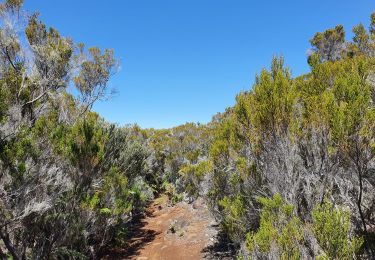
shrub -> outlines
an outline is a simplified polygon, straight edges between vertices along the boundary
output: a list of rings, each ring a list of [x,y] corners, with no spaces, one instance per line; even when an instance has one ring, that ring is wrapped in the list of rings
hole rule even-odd
[[[363,244],[363,239],[359,237],[350,237],[350,213],[340,208],[334,208],[333,204],[326,200],[325,199],[324,203],[315,207],[312,212],[313,222],[313,232],[319,244],[325,252],[326,256],[321,256],[331,259],[352,259]]]
[[[246,235],[246,245],[248,250],[254,252],[259,251],[262,253],[269,253],[273,245],[276,245],[279,249],[279,255],[280,259],[298,259],[302,256],[299,249],[299,245],[303,240],[303,227],[300,219],[293,214],[293,206],[285,203],[280,194],[276,194],[271,198],[259,198],[258,201],[262,206],[262,210],[260,216],[260,226],[256,233],[251,232]]]
[[[225,196],[221,201],[220,199],[219,204],[223,209],[223,220],[222,224],[223,228],[228,235],[231,240],[238,243],[243,237],[246,233],[245,213],[246,207],[245,209],[244,199],[239,195],[232,198]]]

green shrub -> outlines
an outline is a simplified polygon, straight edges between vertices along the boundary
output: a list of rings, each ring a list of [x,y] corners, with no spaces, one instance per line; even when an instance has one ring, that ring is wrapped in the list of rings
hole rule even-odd
[[[231,198],[231,197],[226,196],[221,200],[219,201],[219,205],[223,208],[222,212],[224,218],[222,224],[223,228],[225,231],[233,241],[238,242],[243,238],[246,232],[245,217],[245,212],[246,214],[244,200],[240,195],[236,196]]]
[[[277,245],[279,249],[280,259],[300,259],[301,255],[299,248],[299,244],[303,241],[303,226],[299,218],[293,214],[293,206],[285,203],[279,194],[275,194],[272,198],[259,198],[258,201],[262,206],[262,210],[260,216],[260,226],[256,233],[251,232],[246,235],[246,243],[248,251],[259,251],[263,253],[269,253],[272,245]]]
[[[313,232],[319,244],[325,252],[326,256],[322,256],[323,258],[334,259],[353,259],[354,255],[361,247],[363,243],[363,239],[359,237],[350,237],[350,213],[340,208],[334,208],[333,204],[326,200],[322,205],[318,205],[312,210],[313,224]]]
[[[183,165],[179,171],[180,176],[181,176],[184,183],[185,189],[185,190],[190,196],[197,197],[199,194],[199,185],[202,181],[204,178],[205,174],[212,171],[212,163],[209,161],[202,161],[197,164],[192,165],[190,164]]]

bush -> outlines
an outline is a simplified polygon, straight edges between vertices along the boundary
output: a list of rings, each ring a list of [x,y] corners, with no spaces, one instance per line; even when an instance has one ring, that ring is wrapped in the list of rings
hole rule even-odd
[[[193,165],[188,164],[183,166],[182,166],[179,172],[182,178],[184,184],[185,190],[189,195],[189,196],[194,197],[194,198],[198,196],[200,191],[200,184],[203,180],[206,173],[212,171],[212,165],[210,161],[202,161],[198,163]]]
[[[359,237],[350,237],[350,213],[340,208],[334,208],[333,204],[326,200],[325,199],[324,203],[315,207],[312,212],[313,222],[313,232],[319,244],[325,252],[326,256],[322,256],[322,258],[335,259],[352,259],[355,257],[355,253],[359,251],[363,243],[363,239]]]
[[[303,241],[303,227],[300,219],[293,214],[293,206],[285,203],[279,194],[275,194],[272,198],[259,198],[258,201],[262,206],[262,210],[260,216],[260,226],[256,233],[251,232],[246,235],[246,245],[248,250],[252,252],[270,253],[273,245],[277,246],[279,250],[279,259],[300,259],[301,255],[299,248],[299,244]]]
[[[222,226],[224,230],[229,236],[232,241],[239,243],[243,238],[246,233],[246,225],[245,212],[246,208],[244,202],[244,198],[238,195],[232,198],[225,196],[221,201],[220,199],[219,204],[223,209],[223,217]]]

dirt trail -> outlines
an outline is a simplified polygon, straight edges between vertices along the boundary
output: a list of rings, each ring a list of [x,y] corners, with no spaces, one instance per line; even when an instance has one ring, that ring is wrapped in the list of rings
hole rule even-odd
[[[201,199],[191,204],[181,202],[173,206],[168,205],[167,197],[162,197],[155,200],[149,207],[144,218],[140,219],[133,224],[128,245],[106,259],[156,260],[172,260],[176,259],[180,260],[189,259],[189,260],[206,258],[213,259],[218,259],[217,257],[213,257],[211,252],[215,247],[217,232],[217,227],[214,220],[210,215],[206,207]]]

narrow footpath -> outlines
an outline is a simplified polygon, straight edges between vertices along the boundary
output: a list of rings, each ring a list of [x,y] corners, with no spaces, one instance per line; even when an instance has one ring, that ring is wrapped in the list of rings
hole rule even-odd
[[[156,260],[177,260],[214,259],[232,259],[229,252],[222,250],[222,245],[217,241],[218,231],[217,225],[201,199],[189,204],[185,202],[181,202],[171,206],[166,196],[162,196],[151,203],[146,212],[144,217],[134,222],[129,235],[129,240],[126,247],[119,249],[104,259]]]

